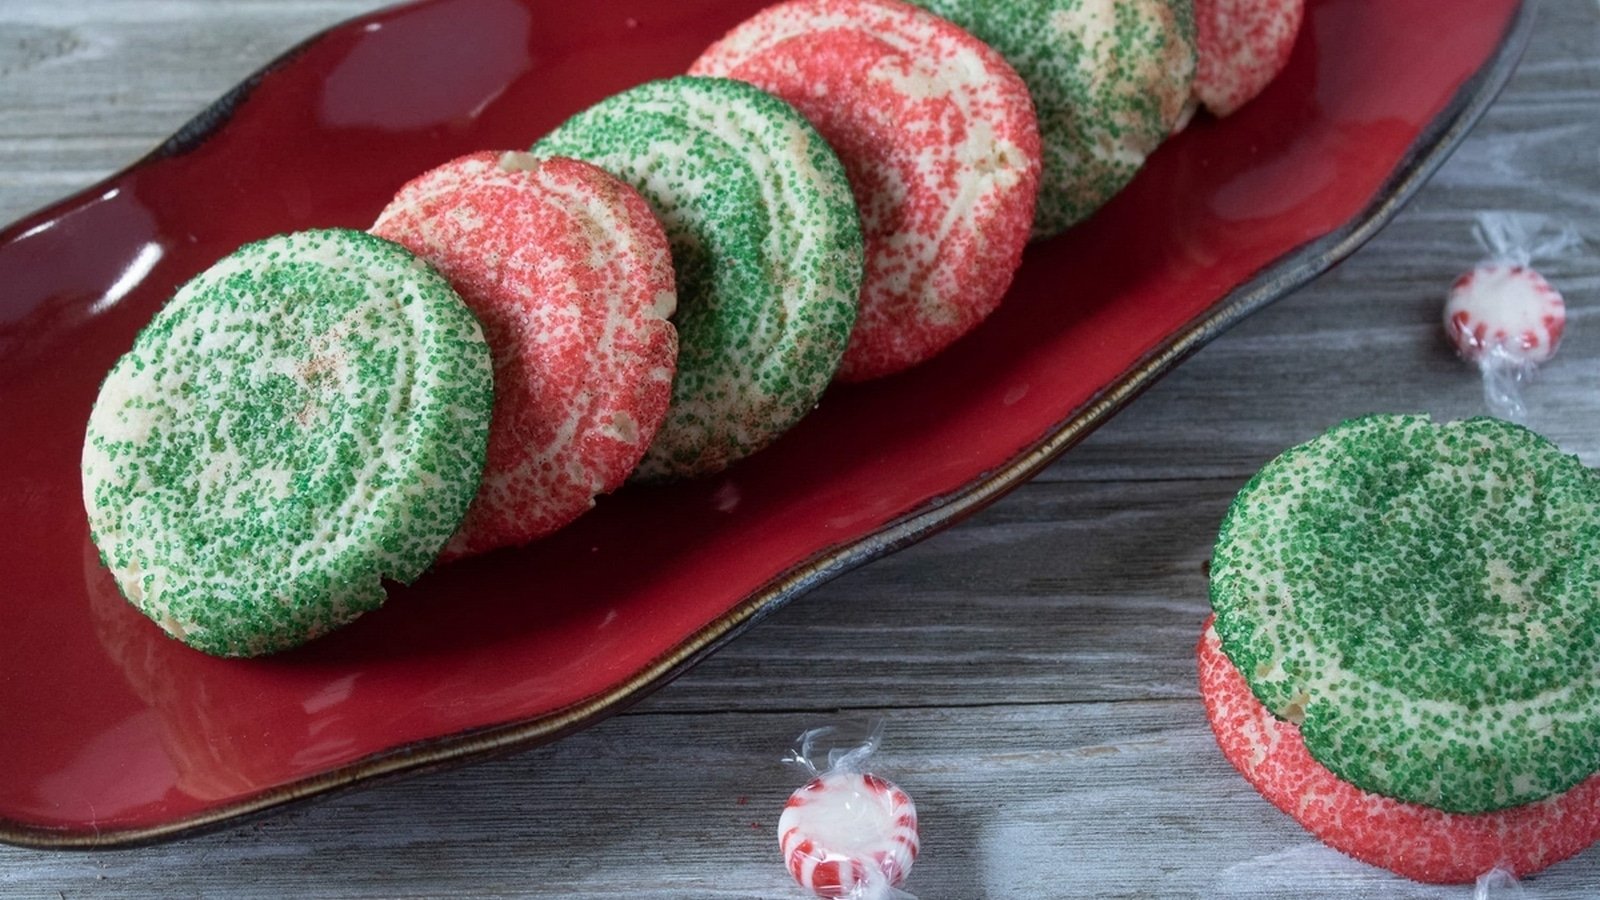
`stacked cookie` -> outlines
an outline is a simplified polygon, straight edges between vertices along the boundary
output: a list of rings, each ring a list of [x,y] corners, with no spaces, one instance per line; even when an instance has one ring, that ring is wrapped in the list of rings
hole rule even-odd
[[[1213,616],[1199,644],[1200,684],[1213,729],[1225,755],[1264,796],[1334,848],[1409,877],[1430,882],[1469,882],[1497,866],[1523,876],[1566,858],[1600,838],[1600,685],[1600,593],[1600,559],[1590,550],[1600,538],[1600,475],[1521,427],[1486,418],[1440,426],[1416,416],[1374,416],[1347,423],[1269,463],[1239,494],[1222,525],[1211,570]]]
[[[215,655],[251,655],[289,648],[344,624],[383,601],[382,580],[411,581],[432,563],[533,541],[569,523],[630,478],[657,481],[710,475],[767,446],[814,408],[830,383],[894,375],[932,357],[978,325],[1005,296],[1030,236],[1049,235],[1086,216],[1130,179],[1146,155],[1184,119],[1195,87],[1195,13],[1188,0],[926,2],[935,12],[895,0],[794,0],[768,8],[710,47],[686,76],[644,84],[586,109],[524,151],[488,151],[453,160],[405,185],[368,234],[336,230],[284,235],[245,247],[183,287],[108,376],[90,419],[82,463],[92,536],[126,597],[176,638]]]

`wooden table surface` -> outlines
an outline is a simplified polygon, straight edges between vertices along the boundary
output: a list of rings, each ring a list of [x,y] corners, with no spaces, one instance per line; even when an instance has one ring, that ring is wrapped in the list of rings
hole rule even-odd
[[[1576,223],[1592,243],[1590,255],[1541,267],[1568,296],[1572,322],[1563,351],[1531,391],[1531,424],[1592,465],[1600,465],[1600,14],[1596,0],[1546,0],[1529,53],[1507,92],[1431,184],[1376,240],[1333,272],[1226,333],[1042,475],[971,521],[817,589],[626,714],[552,746],[481,765],[395,782],[173,845],[92,854],[0,849],[0,897],[801,897],[778,862],[773,826],[797,774],[777,762],[798,732],[841,715],[883,715],[890,729],[878,767],[914,794],[923,818],[924,853],[908,887],[929,898],[1158,897],[1472,897],[1472,889],[1414,885],[1326,850],[1254,793],[1216,751],[1197,697],[1192,648],[1208,603],[1202,566],[1229,498],[1271,456],[1346,417],[1372,411],[1426,411],[1452,418],[1482,411],[1477,374],[1453,359],[1436,326],[1445,287],[1480,255],[1469,234],[1479,209],[1539,210]],[[6,0],[0,7],[0,222],[79,189],[139,156],[241,77],[315,30],[382,5],[370,0]],[[1528,898],[1574,898],[1600,895],[1600,848],[1525,883]]]

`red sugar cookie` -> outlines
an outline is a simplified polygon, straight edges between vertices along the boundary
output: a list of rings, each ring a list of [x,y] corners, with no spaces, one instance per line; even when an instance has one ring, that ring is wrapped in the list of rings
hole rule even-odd
[[[692,74],[730,77],[751,83],[794,105],[835,148],[849,175],[866,239],[866,273],[856,325],[837,378],[857,382],[898,372],[933,356],[980,322],[999,304],[1013,277],[1031,229],[1040,173],[1040,145],[1037,124],[1026,86],[999,54],[954,24],[897,0],[795,0],[765,9],[709,48],[691,68]]]
[[[494,359],[495,401],[486,466],[479,494],[440,559],[447,560],[530,541],[560,528],[593,506],[595,496],[620,487],[646,451],[668,407],[677,351],[676,331],[667,320],[676,306],[673,270],[665,234],[641,196],[597,167],[571,159],[540,160],[527,153],[483,152],[456,159],[406,184],[380,216],[372,232],[402,244],[434,265],[454,286],[482,324]]]
[[[1198,60],[1194,96],[1215,115],[1221,117],[1229,115],[1260,93],[1282,70],[1288,61],[1304,15],[1304,0],[1195,0]]]
[[[1470,883],[1496,866],[1524,877],[1574,855],[1600,839],[1600,773],[1564,793],[1535,802],[1488,813],[1470,814],[1450,813],[1368,792],[1342,781],[1309,754],[1296,725],[1274,717],[1255,697],[1246,681],[1225,654],[1208,619],[1197,649],[1200,686],[1210,723],[1225,757],[1264,797],[1328,845],[1355,858],[1415,880],[1434,883]]]

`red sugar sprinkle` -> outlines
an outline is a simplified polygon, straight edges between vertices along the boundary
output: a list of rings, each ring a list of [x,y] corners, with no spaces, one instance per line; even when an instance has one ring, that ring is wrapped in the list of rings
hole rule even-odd
[[[496,397],[485,472],[478,497],[441,558],[447,560],[533,540],[558,529],[590,508],[596,495],[619,487],[641,459],[667,410],[677,351],[676,330],[665,320],[675,305],[674,277],[666,237],[644,200],[631,188],[594,166],[567,158],[538,162],[530,154],[483,152],[456,159],[408,183],[380,217],[372,232],[404,245],[429,261],[451,282],[481,322],[494,357]]]
[[[899,0],[794,0],[770,7],[742,24],[706,51],[690,70],[692,74],[730,77],[749,82],[795,105],[836,150],[848,173],[860,211],[866,243],[866,272],[858,318],[838,375],[840,381],[859,381],[893,374],[933,356],[982,321],[999,304],[1012,279],[1031,231],[1040,167],[1040,140],[1028,88],[998,53],[957,26]]]
[[[1470,883],[1497,866],[1522,878],[1573,855],[1600,839],[1600,773],[1562,794],[1522,806],[1481,814],[1450,813],[1368,792],[1342,781],[1310,756],[1296,726],[1273,716],[1253,695],[1247,682],[1228,659],[1208,619],[1197,649],[1200,686],[1210,722],[1224,756],[1264,797],[1328,845],[1355,858],[1415,880],[1433,883]]]

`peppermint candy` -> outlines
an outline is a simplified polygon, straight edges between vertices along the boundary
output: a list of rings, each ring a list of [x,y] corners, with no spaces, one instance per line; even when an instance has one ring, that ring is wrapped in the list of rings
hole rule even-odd
[[[898,888],[908,875],[919,850],[917,815],[913,801],[902,789],[887,780],[868,773],[831,772],[814,779],[791,796],[779,821],[780,844],[787,868],[798,883],[820,897],[868,900],[890,896],[890,889]]]
[[[1458,353],[1467,360],[1477,362],[1498,354],[1513,362],[1542,364],[1554,357],[1566,324],[1566,308],[1562,295],[1536,271],[1524,265],[1495,261],[1480,264],[1456,280],[1450,290],[1444,314],[1445,329]]]

